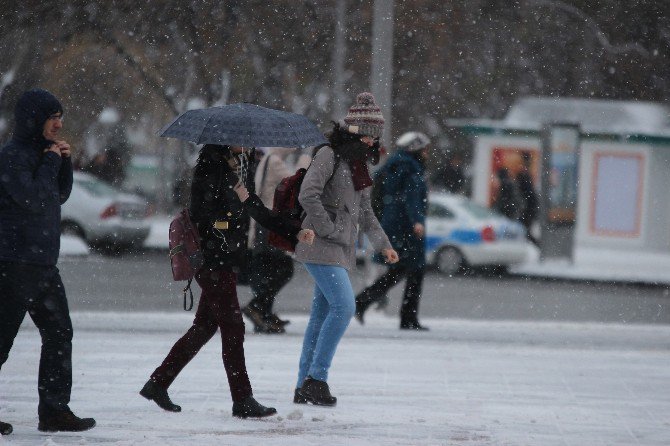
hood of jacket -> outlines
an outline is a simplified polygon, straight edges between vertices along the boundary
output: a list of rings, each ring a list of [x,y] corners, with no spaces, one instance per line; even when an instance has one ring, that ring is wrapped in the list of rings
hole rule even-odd
[[[25,144],[36,146],[40,149],[47,147],[54,142],[44,139],[43,133],[44,125],[49,117],[57,113],[63,113],[63,109],[61,104],[56,97],[46,90],[40,89],[32,89],[23,93],[18,100],[14,110],[15,125],[13,133],[13,139]]]
[[[399,150],[391,156],[387,162],[388,166],[400,163],[412,166],[413,170],[418,172],[423,173],[425,169],[425,165],[414,153],[402,150]]]

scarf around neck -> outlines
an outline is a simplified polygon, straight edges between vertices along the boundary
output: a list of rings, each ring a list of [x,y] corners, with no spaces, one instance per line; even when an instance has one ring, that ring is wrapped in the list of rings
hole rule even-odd
[[[352,179],[355,191],[359,191],[367,187],[371,186],[373,182],[369,174],[368,166],[364,159],[355,159],[351,161],[350,160],[349,165],[351,169]]]

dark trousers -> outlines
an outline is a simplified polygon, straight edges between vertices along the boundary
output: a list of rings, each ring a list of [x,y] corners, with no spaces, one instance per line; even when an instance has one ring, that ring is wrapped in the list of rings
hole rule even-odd
[[[292,258],[281,252],[270,250],[258,250],[253,252],[252,263],[251,288],[253,297],[249,305],[268,316],[272,315],[274,301],[280,290],[289,282],[293,275],[294,271],[294,267]]]
[[[387,272],[381,276],[369,287],[364,290],[356,297],[357,305],[365,309],[371,304],[380,300],[386,295],[389,290],[406,276],[406,284],[403,299],[400,310],[400,315],[401,323],[412,323],[418,321],[418,313],[419,301],[421,296],[424,273],[424,268],[414,269],[409,269],[405,267],[397,265],[393,265],[388,268]]]
[[[245,334],[245,329],[236,292],[236,274],[228,270],[203,268],[195,277],[202,290],[202,292],[193,323],[187,332],[176,342],[163,362],[151,375],[151,379],[164,388],[168,388],[181,371],[214,335],[218,328],[221,333],[223,362],[226,372],[233,401],[240,401],[251,395],[252,391],[246,368],[243,343]]]
[[[39,330],[42,342],[38,381],[39,410],[40,416],[68,409],[72,384],[72,339],[73,331],[64,287],[57,267],[17,264],[19,263],[0,262],[0,369],[6,361],[20,326],[27,311]]]

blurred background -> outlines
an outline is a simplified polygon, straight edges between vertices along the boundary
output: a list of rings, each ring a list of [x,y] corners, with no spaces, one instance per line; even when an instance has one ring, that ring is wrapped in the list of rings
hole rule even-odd
[[[11,131],[12,107],[21,91],[39,85],[61,97],[66,113],[65,137],[74,145],[77,164],[90,170],[101,169],[113,183],[146,196],[161,210],[172,207],[194,147],[154,136],[171,118],[188,109],[245,101],[305,114],[327,131],[331,119],[341,118],[358,92],[372,89],[390,123],[383,143],[389,146],[405,130],[419,130],[432,137],[434,149],[447,155],[434,157],[432,178],[454,154],[468,167],[472,160],[472,142],[450,124],[452,118],[503,118],[514,102],[525,96],[568,97],[667,102],[670,92],[670,2],[646,1],[440,0],[353,1],[349,0],[201,1],[168,0],[147,2],[78,0],[42,1],[4,0],[0,14],[0,141],[6,139]],[[463,187],[467,194],[471,188],[466,174]]]

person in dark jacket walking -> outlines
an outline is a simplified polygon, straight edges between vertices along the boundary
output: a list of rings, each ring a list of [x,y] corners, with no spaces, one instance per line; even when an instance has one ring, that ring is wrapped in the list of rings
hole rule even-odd
[[[522,206],[519,216],[519,221],[523,224],[526,229],[527,239],[538,246],[538,242],[532,234],[532,227],[534,222],[537,218],[539,211],[539,202],[537,193],[534,186],[532,176],[530,172],[531,162],[531,156],[530,152],[522,152],[522,168],[516,176],[516,182],[522,202]]]
[[[95,426],[95,419],[76,417],[69,408],[72,383],[72,339],[73,331],[64,287],[56,264],[59,256],[61,206],[69,197],[73,182],[70,145],[58,136],[62,126],[63,109],[58,99],[46,90],[35,89],[22,93],[15,107],[15,125],[12,139],[0,151],[0,291],[0,367],[6,362],[19,328],[27,311],[39,330],[42,342],[38,382],[39,406],[39,431],[85,431]],[[5,423],[0,428],[3,434],[11,432],[11,426]]]
[[[399,262],[389,266],[388,271],[379,278],[369,287],[356,296],[356,317],[359,322],[364,323],[364,314],[371,304],[382,300],[390,288],[396,285],[405,276],[407,280],[400,312],[400,329],[427,330],[418,320],[418,310],[425,268],[425,221],[427,206],[427,187],[425,177],[425,163],[428,157],[430,140],[423,133],[409,132],[402,135],[397,142],[398,151],[390,157],[377,174],[383,177],[383,208],[380,222],[400,258]]]
[[[276,414],[276,409],[263,406],[254,399],[246,368],[243,343],[245,334],[245,328],[236,291],[236,275],[232,268],[241,266],[246,258],[246,250],[249,216],[233,189],[239,180],[253,191],[253,152],[240,147],[205,145],[202,149],[195,169],[191,192],[191,216],[198,229],[205,261],[203,266],[196,274],[196,280],[202,289],[202,293],[192,326],[174,345],[162,363],[152,374],[140,393],[144,397],[155,402],[160,407],[168,411],[179,412],[181,407],[173,403],[166,391],[181,371],[220,328],[221,334],[223,363],[226,371],[233,404],[232,414],[240,418],[270,416]]]
[[[496,172],[499,185],[498,194],[492,208],[509,218],[516,221],[520,214],[520,206],[516,182],[515,183],[512,179],[507,168],[501,168]]]
[[[270,245],[268,241],[268,231],[262,227],[252,222],[249,240],[249,245],[252,251],[250,284],[253,297],[246,306],[242,308],[243,314],[249,318],[253,324],[255,333],[278,334],[285,332],[284,326],[290,322],[278,317],[273,310],[274,301],[279,292],[291,279],[294,272],[293,259],[284,252]],[[284,157],[296,149],[287,148],[265,148],[266,153],[260,161],[255,177],[256,194],[263,204],[263,208],[272,207],[275,189],[283,178],[293,174],[284,161]],[[255,221],[259,221],[252,215]]]
[[[296,258],[301,261],[315,282],[311,313],[304,337],[294,398],[295,403],[334,406],[337,400],[331,393],[327,382],[329,370],[338,345],[348,326],[355,310],[354,295],[348,272],[355,264],[355,252],[359,229],[367,235],[375,249],[383,254],[388,263],[398,262],[398,257],[372,210],[370,193],[372,184],[367,165],[369,160],[377,163],[379,154],[379,140],[385,120],[371,93],[358,94],[355,104],[349,110],[343,125],[336,123],[329,137],[330,144],[319,149],[304,177],[298,199],[305,212],[302,226],[317,233],[313,244],[297,243]]]

